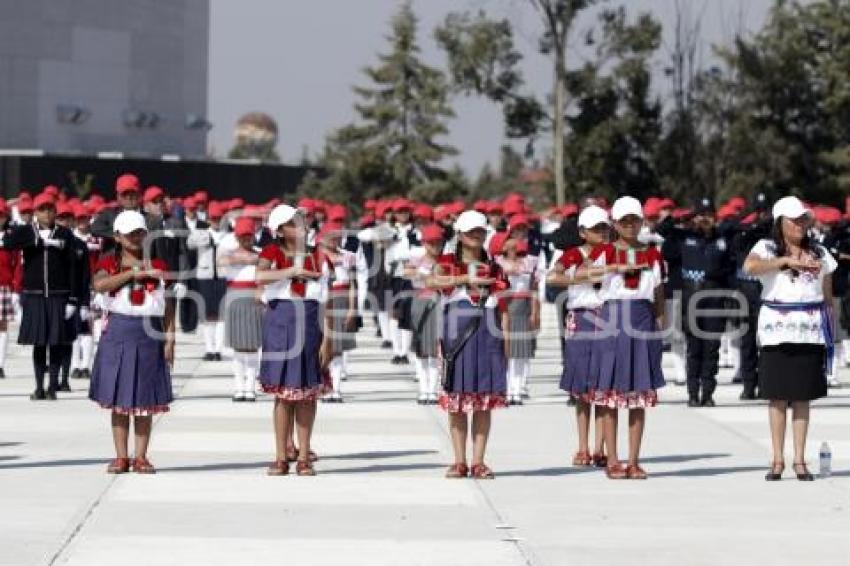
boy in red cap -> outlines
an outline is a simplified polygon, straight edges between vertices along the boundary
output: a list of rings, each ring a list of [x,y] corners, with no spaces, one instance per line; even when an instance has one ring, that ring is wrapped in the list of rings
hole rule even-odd
[[[221,361],[225,330],[220,314],[220,307],[226,291],[226,282],[217,263],[217,248],[226,232],[221,229],[221,220],[224,214],[223,207],[218,203],[214,202],[209,204],[207,211],[207,220],[196,220],[193,227],[190,223],[190,234],[187,240],[188,249],[195,252],[194,271],[195,278],[191,280],[192,286],[196,289],[202,300],[202,306],[203,330],[205,346],[204,361]]]
[[[99,337],[102,326],[102,311],[99,307],[99,297],[92,292],[88,312],[81,310],[79,333],[72,346],[71,367],[71,379],[88,379],[91,375],[91,366],[93,359],[95,337]],[[85,245],[88,262],[88,273],[93,274],[94,270],[100,259],[102,247],[102,239],[91,234],[90,222],[92,212],[86,205],[78,204],[74,209],[75,226],[74,235]]]

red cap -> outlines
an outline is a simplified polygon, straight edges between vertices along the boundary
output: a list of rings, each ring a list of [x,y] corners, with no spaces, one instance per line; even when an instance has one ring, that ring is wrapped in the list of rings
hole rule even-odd
[[[50,205],[55,207],[55,200],[53,196],[48,193],[39,193],[33,201],[33,208],[37,209],[45,205]]]
[[[414,217],[421,220],[430,221],[434,219],[434,213],[430,206],[424,204],[420,204],[415,207],[413,213]]]
[[[737,196],[729,199],[727,206],[736,211],[744,210],[747,206],[747,201],[743,197]]]
[[[232,199],[231,199],[228,204],[229,208],[232,209],[244,208],[245,204],[244,200],[241,198],[237,197]]]
[[[483,213],[487,213],[489,209],[489,203],[484,200],[477,200],[473,205],[473,210]]]
[[[404,198],[398,198],[393,201],[392,205],[394,211],[399,212],[403,211],[412,212],[414,207],[412,202]]]
[[[436,242],[444,240],[444,234],[443,229],[440,225],[436,224],[428,224],[421,229],[421,237],[423,242]]]
[[[524,214],[514,214],[510,219],[508,223],[509,229],[513,230],[521,226],[528,227],[530,226],[530,221],[528,217]]]
[[[434,210],[434,221],[440,222],[447,219],[453,212],[449,205],[439,205]]]
[[[516,251],[518,255],[527,255],[529,251],[529,244],[528,240],[523,239],[516,242]]]
[[[341,238],[344,230],[344,226],[340,224],[331,222],[327,222],[320,229],[316,239],[317,243],[322,243],[326,238],[330,237]]]
[[[365,201],[364,205],[364,209],[367,210],[374,210],[377,204],[377,201],[373,199],[369,199]]]
[[[199,204],[204,203],[204,204],[209,202],[209,199],[207,191],[201,189],[196,191],[193,196],[195,201]]]
[[[458,200],[448,204],[450,212],[456,215],[460,215],[462,213],[466,210],[466,205],[463,200]]]
[[[80,203],[73,207],[73,211],[75,218],[92,217],[92,211],[90,207],[84,204]]]
[[[56,210],[57,216],[74,216],[75,212],[73,206],[66,202],[61,202],[56,205]]]
[[[331,222],[335,222],[344,223],[347,218],[347,208],[343,205],[330,205],[327,210],[327,220]]]
[[[392,211],[392,203],[384,201],[380,201],[376,204],[375,213],[377,218],[383,219],[387,213]]]
[[[735,216],[738,211],[728,203],[725,205],[720,207],[717,211],[716,216],[718,220],[724,220]]]
[[[372,213],[367,213],[361,217],[359,223],[360,227],[366,227],[371,225],[375,223],[375,217]]]
[[[659,200],[657,205],[659,211],[666,209],[672,208],[676,208],[676,204],[674,200],[668,197]]]
[[[116,192],[120,194],[131,191],[140,191],[140,183],[138,178],[135,174],[124,174],[118,177],[116,181]]]
[[[491,256],[494,256],[502,254],[504,250],[504,246],[510,235],[506,232],[496,232],[491,238],[489,244],[489,251]]]
[[[254,218],[247,216],[242,216],[237,218],[234,224],[234,233],[238,238],[246,235],[253,235],[256,230],[256,222]]]
[[[503,206],[500,202],[496,201],[490,201],[487,206],[487,214],[503,214],[504,210]]]
[[[219,219],[223,217],[225,212],[224,208],[222,204],[216,201],[213,201],[208,203],[207,213],[208,217],[212,219]]]
[[[182,202],[183,208],[189,210],[193,210],[197,209],[198,205],[196,199],[191,196],[184,198]]]
[[[16,202],[16,206],[19,213],[33,212],[34,206],[32,198],[29,195],[25,194],[23,196],[19,196]]]
[[[525,212],[525,208],[524,203],[520,200],[505,200],[503,210],[505,215],[521,214]]]
[[[148,203],[160,198],[164,197],[164,191],[160,187],[154,186],[149,186],[145,191],[143,197],[143,202]]]
[[[54,197],[58,197],[60,193],[60,192],[59,188],[54,185],[48,185],[44,187],[42,192],[52,195]]]
[[[693,212],[691,209],[677,208],[670,214],[674,219],[678,220],[692,216]]]
[[[565,205],[561,208],[561,212],[565,218],[566,217],[577,216],[579,213],[579,208],[577,204],[571,203]]]

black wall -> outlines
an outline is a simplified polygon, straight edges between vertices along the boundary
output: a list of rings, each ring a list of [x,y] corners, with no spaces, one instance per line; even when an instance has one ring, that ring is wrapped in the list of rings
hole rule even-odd
[[[212,199],[225,199],[240,197],[250,203],[261,203],[275,197],[283,198],[295,192],[304,177],[311,169],[306,167],[269,164],[249,164],[208,161],[183,161],[173,162],[149,159],[102,159],[95,157],[44,156],[0,156],[0,196],[11,199],[23,188],[34,194],[50,183],[64,189],[71,196],[76,195],[70,175],[74,171],[81,182],[89,174],[94,175],[93,190],[108,199],[114,198],[114,180],[123,173],[131,172],[139,176],[143,188],[152,185],[160,186],[170,195],[181,196],[202,188],[208,191]]]

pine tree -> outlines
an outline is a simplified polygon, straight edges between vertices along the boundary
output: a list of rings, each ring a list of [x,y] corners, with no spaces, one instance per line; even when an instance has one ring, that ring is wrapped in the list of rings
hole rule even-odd
[[[392,20],[389,53],[379,55],[379,64],[363,70],[371,85],[353,88],[359,101],[354,105],[360,121],[341,128],[329,138],[322,163],[331,173],[324,181],[325,193],[333,193],[343,200],[359,193],[370,198],[396,194],[428,197],[433,187],[457,187],[458,178],[455,172],[446,171],[441,165],[444,158],[458,153],[440,140],[448,133],[447,120],[455,115],[448,102],[448,88],[443,72],[422,62],[417,41],[417,19],[409,2],[405,2]]]

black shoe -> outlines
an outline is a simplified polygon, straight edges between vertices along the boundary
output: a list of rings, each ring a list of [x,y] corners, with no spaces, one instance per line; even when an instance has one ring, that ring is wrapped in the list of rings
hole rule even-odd
[[[814,476],[809,471],[805,463],[793,464],[793,469],[798,480],[807,482],[814,481]]]
[[[52,390],[48,390],[45,394],[45,395],[44,399],[53,401],[57,400],[57,398],[56,391]]]
[[[33,401],[45,400],[46,399],[46,395],[44,390],[41,390],[37,389],[30,395],[30,399]]]
[[[408,357],[406,356],[400,356],[399,359],[399,364],[402,365],[409,365],[410,363],[410,361]]]
[[[765,480],[772,482],[777,481],[781,481],[784,468],[784,463],[773,463],[771,467],[768,472],[765,476]]]
[[[91,379],[91,374],[90,370],[86,368],[87,369],[83,369],[81,373],[82,374],[81,377],[83,379]]]
[[[4,379],[6,376],[3,368],[0,368],[0,379]]]
[[[742,401],[754,401],[758,399],[758,398],[754,389],[745,388],[740,395],[739,398]]]
[[[571,396],[567,399],[567,406],[572,407],[576,406],[577,404],[577,402],[575,398]]]
[[[214,354],[208,352],[206,353],[205,353],[202,359],[204,361],[213,361],[214,359]]]
[[[691,408],[695,408],[700,407],[700,402],[697,396],[690,396],[689,400],[688,401],[688,407]]]
[[[382,342],[381,347],[383,349],[391,349],[392,347],[392,342],[386,340]]]
[[[73,379],[81,379],[82,375],[82,371],[79,369],[74,369],[71,373],[70,378]]]
[[[58,391],[63,392],[72,392],[72,390],[68,381],[64,381],[58,386]]]
[[[733,376],[732,383],[735,384],[739,384],[743,383],[743,378],[739,376],[735,376],[734,378]]]
[[[222,358],[221,353],[214,353],[213,356],[213,361],[222,361]]]
[[[703,407],[709,408],[716,407],[716,404],[711,395],[707,396],[705,396],[702,400],[700,405]]]

